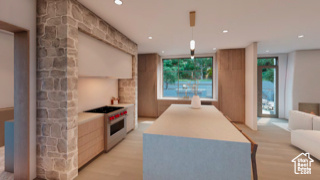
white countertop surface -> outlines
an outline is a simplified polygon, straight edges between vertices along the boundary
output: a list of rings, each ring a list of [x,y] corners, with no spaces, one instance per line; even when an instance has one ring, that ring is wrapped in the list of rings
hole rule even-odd
[[[204,105],[199,109],[192,109],[190,105],[181,105],[173,104],[143,133],[148,134],[152,134],[184,137],[205,139],[227,141],[241,142],[246,143],[250,143],[231,123],[231,122],[226,119],[222,113],[213,106],[208,105]]]
[[[135,105],[133,104],[128,104],[122,103],[124,104],[111,105],[109,106],[122,107],[127,107]]]
[[[96,119],[100,117],[102,117],[105,115],[102,113],[78,113],[78,123],[79,125],[90,121]]]

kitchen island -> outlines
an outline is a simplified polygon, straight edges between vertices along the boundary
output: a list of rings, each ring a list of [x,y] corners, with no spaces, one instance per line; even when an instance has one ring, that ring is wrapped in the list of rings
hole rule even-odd
[[[222,113],[213,106],[202,106],[201,109],[193,109],[188,105],[172,105],[143,133],[143,178],[146,180],[186,180],[229,179],[246,180],[251,179],[251,144],[223,115]]]

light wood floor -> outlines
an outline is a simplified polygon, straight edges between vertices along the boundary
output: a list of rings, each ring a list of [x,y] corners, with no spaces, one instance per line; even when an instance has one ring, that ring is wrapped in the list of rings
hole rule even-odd
[[[1,147],[0,148],[0,172],[4,171],[4,146],[3,146]]]
[[[4,146],[2,147],[0,147],[0,180],[12,180],[14,179],[13,174],[13,173],[4,172],[4,155],[5,157],[4,150]]]
[[[313,158],[315,162],[312,165],[312,175],[298,175],[294,174],[294,164],[290,161],[298,155],[303,152],[303,151],[295,147],[290,144],[290,132],[287,131],[279,127],[274,125],[273,122],[287,122],[287,120],[278,119],[270,118],[261,118],[258,122],[258,131],[253,131],[243,124],[239,125],[240,128],[254,140],[258,144],[257,157],[258,179],[261,180],[320,180],[320,161]]]
[[[259,121],[259,131],[253,131],[244,125],[239,125],[243,130],[246,133],[256,141],[259,145],[257,153],[257,163],[259,180],[316,180],[320,180],[320,162],[314,158],[315,161],[312,165],[312,175],[294,175],[293,163],[291,161],[294,157],[301,153],[302,151],[290,145],[290,133],[275,125],[271,122],[281,122],[284,120],[276,119],[264,119]],[[87,166],[80,171],[77,180],[101,180],[105,179],[112,180],[143,180],[142,153],[142,134],[145,129],[151,125],[154,119],[139,118],[139,128],[129,133],[125,139],[107,154],[103,154]]]
[[[95,160],[79,172],[79,176],[75,180],[102,180],[106,179],[111,180],[143,180],[143,152],[142,135],[144,131],[153,123],[154,119],[145,119],[139,118],[139,128],[135,130],[130,132],[123,141],[106,154],[101,155]]]

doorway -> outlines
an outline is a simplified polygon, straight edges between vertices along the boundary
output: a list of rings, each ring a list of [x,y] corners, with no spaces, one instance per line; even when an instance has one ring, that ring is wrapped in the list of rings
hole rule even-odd
[[[278,118],[278,78],[278,58],[276,57],[268,57],[266,58],[258,58],[258,92],[258,117],[265,117]]]
[[[0,30],[2,30],[13,33],[14,47],[14,93],[13,91],[14,97],[14,122],[10,131],[11,136],[8,144],[4,146],[5,152],[9,144],[12,148],[7,151],[11,153],[10,157],[12,158],[7,158],[8,152],[5,159],[6,164],[9,160],[13,165],[14,179],[29,179],[29,165],[30,161],[29,138],[29,111],[30,113],[29,82],[30,77],[29,72],[30,72],[29,53],[30,51],[29,46],[30,42],[29,41],[29,30],[10,24],[6,22],[0,21]],[[13,179],[11,174],[10,177],[6,177],[5,179]]]

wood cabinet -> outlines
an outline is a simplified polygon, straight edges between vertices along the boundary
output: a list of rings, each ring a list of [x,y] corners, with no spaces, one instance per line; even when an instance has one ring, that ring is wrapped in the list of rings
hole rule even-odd
[[[134,109],[134,105],[132,104],[130,105],[128,105],[127,108],[127,133],[134,129],[135,127],[135,120]]]
[[[80,168],[92,159],[99,154],[104,151],[104,116],[97,118],[79,125],[78,128],[78,167]]]
[[[157,117],[158,115],[157,98],[157,66],[160,59],[160,56],[157,54],[139,54],[138,57],[138,111],[138,115],[142,117]]]
[[[230,117],[232,121],[243,123],[245,122],[245,49],[229,49],[227,50],[221,50],[217,51],[218,69],[219,73],[218,80],[219,105],[220,111],[226,115],[226,116]]]
[[[80,32],[79,35],[78,53],[79,65],[79,77],[108,77],[122,79],[132,79],[132,55],[126,53],[110,45],[96,39],[86,34]]]

